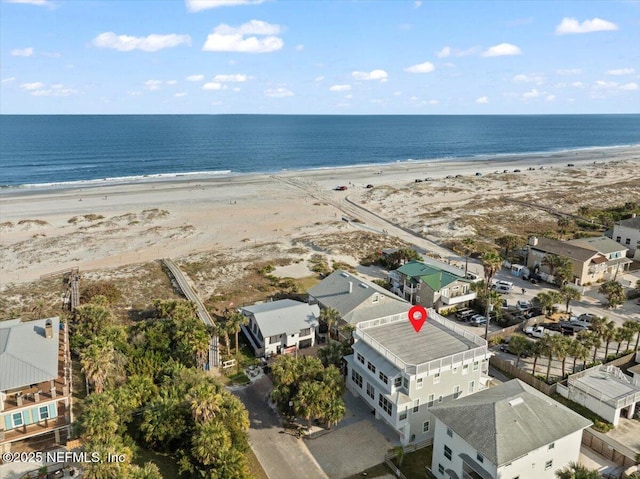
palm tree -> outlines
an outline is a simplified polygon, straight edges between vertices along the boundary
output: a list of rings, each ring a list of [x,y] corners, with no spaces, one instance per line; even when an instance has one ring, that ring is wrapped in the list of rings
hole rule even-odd
[[[221,388],[218,384],[210,382],[205,382],[194,387],[187,395],[186,400],[190,405],[192,416],[197,423],[204,423],[214,418],[220,411],[223,399]]]
[[[455,249],[457,253],[462,254],[465,258],[465,278],[468,271],[468,260],[470,255],[475,251],[475,247],[476,243],[473,238],[465,238]]]
[[[562,260],[560,256],[553,254],[548,254],[543,257],[541,262],[542,266],[546,266],[548,268],[550,276],[554,276],[555,271],[557,267],[561,266]]]
[[[516,354],[516,362],[515,367],[518,368],[520,359],[522,354],[529,350],[531,346],[531,341],[523,336],[517,335],[512,335],[509,344],[509,350],[515,354]]]
[[[566,360],[569,354],[572,340],[563,336],[555,336],[556,340],[555,347],[555,354],[557,359],[561,361],[561,369],[562,373],[561,376],[564,377],[565,375],[565,366]]]
[[[631,328],[635,331],[636,335],[636,340],[634,348],[634,351],[638,351],[640,340],[640,322],[632,322]]]
[[[229,332],[235,335],[236,358],[239,353],[239,348],[238,335],[241,330],[241,326],[248,324],[248,318],[242,314],[236,311],[234,311],[227,316],[226,321],[228,326]]]
[[[553,310],[554,306],[558,302],[562,299],[559,292],[554,291],[547,292],[543,292],[539,293],[536,297],[541,307],[545,312],[546,315],[549,316]]]
[[[623,325],[620,329],[620,341],[625,341],[627,342],[626,346],[625,351],[629,350],[630,343],[634,336],[636,332],[636,330],[640,331],[640,323],[630,320],[628,320],[623,323]]]
[[[621,328],[616,329],[616,335],[614,339],[618,344],[616,350],[616,356],[619,355],[623,342],[627,341],[627,346],[625,350],[627,350],[630,342],[634,335],[634,330],[629,327],[628,322],[630,321],[626,321]]]
[[[332,364],[335,366],[339,366],[342,358],[344,354],[344,348],[341,342],[331,342],[324,347],[318,350],[318,356],[321,360],[324,366],[326,367]]]
[[[541,357],[544,352],[541,346],[541,342],[532,342],[530,349],[531,355],[533,356],[534,360],[532,367],[532,375],[535,377],[537,363],[539,358]]]
[[[616,324],[612,321],[606,322],[602,331],[602,337],[605,342],[605,362],[608,355],[608,351],[609,347],[611,341],[615,340],[617,333],[617,329]]]
[[[626,298],[622,285],[616,281],[607,281],[602,284],[598,290],[599,293],[604,295],[607,299],[607,304],[609,308],[613,308],[625,302]]]
[[[573,357],[573,361],[572,372],[575,373],[576,371],[576,363],[578,359],[582,360],[584,364],[588,358],[590,353],[589,349],[579,341],[573,338],[569,344],[569,356]]]
[[[112,343],[98,336],[85,348],[80,352],[80,361],[83,373],[84,373],[88,383],[92,385],[95,393],[99,393],[103,392],[105,384],[114,371],[116,354]]]
[[[331,340],[331,334],[334,327],[340,319],[340,314],[336,309],[332,308],[326,308],[321,310],[319,319],[327,325],[328,331],[328,336],[330,342]]]
[[[506,235],[495,239],[495,243],[505,249],[505,258],[509,259],[510,254],[511,250],[517,247],[523,243],[522,239],[520,237],[512,235]]]
[[[557,350],[559,346],[558,336],[546,335],[540,339],[539,343],[543,353],[547,355],[548,359],[547,369],[546,374],[546,382],[548,382],[550,374],[553,357]]]
[[[565,235],[568,229],[571,224],[571,220],[567,217],[561,216],[563,217],[558,218],[557,223],[558,227],[560,231],[561,235]]]
[[[485,277],[485,285],[487,297],[488,299],[490,296],[491,280],[496,273],[501,267],[503,261],[497,253],[492,251],[484,254],[482,258],[483,266]],[[488,338],[489,314],[489,309],[487,306],[486,317],[487,315],[487,320],[485,324],[485,338]]]
[[[596,470],[591,470],[584,466],[575,462],[571,462],[569,465],[562,469],[558,470],[555,474],[558,479],[601,479],[600,473]]]
[[[601,341],[600,337],[596,331],[583,331],[578,334],[578,340],[581,341],[584,346],[588,348],[594,348],[592,362],[595,362],[597,358],[597,353],[598,349],[601,345]]]
[[[571,301],[573,300],[577,301],[581,299],[581,295],[580,291],[568,285],[563,285],[560,290],[560,294],[564,300],[565,304],[566,312],[569,313],[569,306]]]

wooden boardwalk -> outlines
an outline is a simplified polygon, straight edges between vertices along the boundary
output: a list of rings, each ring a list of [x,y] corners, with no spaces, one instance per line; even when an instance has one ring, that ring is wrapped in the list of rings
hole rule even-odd
[[[188,283],[184,275],[178,266],[170,258],[163,258],[163,263],[185,297],[195,305],[198,316],[206,326],[214,326],[215,324],[199,297],[194,290]],[[217,335],[212,335],[209,351],[209,364],[212,371],[217,371],[220,366],[219,349],[219,339]]]

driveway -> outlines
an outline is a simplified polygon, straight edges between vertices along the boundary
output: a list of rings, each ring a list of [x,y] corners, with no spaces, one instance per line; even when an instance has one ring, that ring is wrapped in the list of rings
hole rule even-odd
[[[268,405],[267,398],[272,388],[271,380],[267,376],[263,376],[252,384],[244,388],[234,390],[233,393],[243,402],[249,413],[250,420],[249,443],[267,475],[272,479],[295,479],[301,477],[313,479],[329,479],[318,465],[306,446],[304,441],[293,436],[284,433],[278,416]]]
[[[338,479],[359,473],[368,468],[382,463],[388,450],[399,444],[399,438],[393,429],[384,422],[375,418],[370,409],[361,399],[346,391],[344,397],[347,411],[344,419],[327,433],[322,436],[305,440],[308,448],[327,475],[333,479]]]

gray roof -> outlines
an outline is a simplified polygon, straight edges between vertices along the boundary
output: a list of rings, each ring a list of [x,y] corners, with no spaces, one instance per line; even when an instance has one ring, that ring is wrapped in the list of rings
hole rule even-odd
[[[0,321],[0,391],[6,391],[57,378],[58,374],[59,317],[48,318],[52,323],[52,339],[45,338],[45,324],[48,319],[25,322],[18,320]]]
[[[497,466],[502,466],[532,451],[556,441],[568,435],[590,426],[591,422],[554,400],[519,380],[515,379],[510,381],[451,402],[435,406],[430,410],[434,416],[460,436],[470,445]]]
[[[405,321],[396,321],[384,325],[364,329],[363,331],[404,362],[408,364],[415,365],[446,357],[480,347],[472,341],[434,321],[427,320],[418,334],[408,320]]]
[[[629,372],[635,375],[635,374],[639,374],[640,376],[640,364],[636,364],[636,365],[627,369],[627,372]]]
[[[318,326],[318,318],[320,314],[319,306],[288,299],[258,304],[242,308],[242,310],[252,314],[262,333],[263,337],[272,336],[285,333],[290,334],[298,333],[301,329],[308,328],[314,328]]]
[[[576,375],[571,378],[569,385],[586,392],[604,402],[607,402],[612,405],[618,401],[626,398],[631,397],[640,392],[640,386],[636,386],[632,384],[630,379],[616,368],[614,373],[610,368],[600,366],[585,370],[582,376]],[[615,376],[617,372],[619,377]]]
[[[631,218],[623,220],[618,221],[614,224],[626,227],[640,230],[640,216],[636,216],[635,218]]]
[[[360,278],[341,270],[336,270],[317,285],[313,286],[308,292],[310,296],[319,302],[323,307],[336,309],[343,320],[354,325],[360,322],[407,312],[411,306],[408,302],[396,296],[387,290],[369,281]],[[373,303],[374,295],[378,295],[378,301]]]
[[[579,261],[584,262],[588,260],[597,254],[593,249],[589,249],[583,246],[567,242],[563,242],[546,238],[538,238],[538,244],[534,246],[530,244],[530,248],[547,253],[555,254],[559,256],[566,257]]]
[[[589,238],[584,238],[568,241],[567,243],[573,244],[594,251],[596,251],[602,254],[608,254],[621,251],[627,251],[626,247],[604,236],[599,237]]]

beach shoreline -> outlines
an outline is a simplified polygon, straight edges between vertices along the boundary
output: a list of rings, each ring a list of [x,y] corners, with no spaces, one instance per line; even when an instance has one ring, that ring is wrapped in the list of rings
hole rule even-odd
[[[573,150],[535,155],[510,155],[477,159],[433,161],[314,170],[289,170],[274,174],[247,174],[212,177],[189,176],[156,181],[77,187],[11,189],[0,192],[0,291],[11,283],[33,281],[43,275],[66,268],[78,267],[82,270],[106,269],[168,257],[178,258],[213,250],[225,251],[231,256],[247,247],[268,243],[277,244],[286,250],[299,238],[328,235],[358,229],[381,234],[388,226],[373,215],[388,219],[434,243],[457,237],[484,234],[468,218],[470,208],[481,213],[481,203],[489,198],[495,201],[502,197],[554,197],[560,210],[570,197],[573,209],[579,195],[590,194],[584,201],[622,203],[640,199],[640,146],[598,149]],[[362,226],[341,221],[344,216],[354,217],[367,217]],[[523,221],[538,221],[545,213],[532,211]],[[336,191],[337,186],[347,186],[347,191]],[[359,205],[363,211],[354,210],[351,204]],[[625,181],[622,190],[616,184]]]

